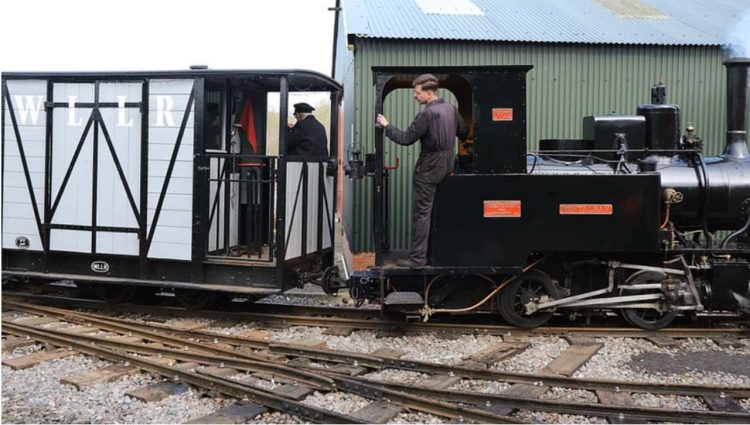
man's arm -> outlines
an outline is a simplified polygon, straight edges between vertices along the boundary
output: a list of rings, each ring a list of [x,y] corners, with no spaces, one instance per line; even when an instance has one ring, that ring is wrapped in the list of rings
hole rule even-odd
[[[424,136],[428,131],[428,118],[426,113],[423,111],[416,116],[414,120],[406,130],[402,131],[392,125],[385,126],[385,132],[386,136],[396,143],[402,145],[411,145]]]
[[[286,152],[289,152],[297,147],[301,142],[303,138],[303,132],[299,126],[296,125],[290,129],[289,129],[287,137],[286,146]]]

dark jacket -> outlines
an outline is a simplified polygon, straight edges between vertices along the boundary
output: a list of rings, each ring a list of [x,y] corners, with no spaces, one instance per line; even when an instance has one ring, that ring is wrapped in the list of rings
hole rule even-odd
[[[425,109],[418,114],[408,128],[404,131],[400,130],[393,125],[388,125],[385,129],[386,136],[398,144],[409,145],[413,144],[418,140],[422,141],[419,158],[415,166],[414,180],[421,180],[433,184],[437,184],[453,169],[455,138],[465,140],[468,135],[468,128],[464,120],[454,106],[439,98],[426,105]]]
[[[293,155],[311,157],[328,156],[327,139],[325,129],[321,123],[311,114],[304,119],[296,123],[289,131],[287,139],[287,155]]]

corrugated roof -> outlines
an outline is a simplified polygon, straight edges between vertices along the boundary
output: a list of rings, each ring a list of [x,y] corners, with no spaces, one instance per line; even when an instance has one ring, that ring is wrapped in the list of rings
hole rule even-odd
[[[460,3],[473,2],[484,14],[460,14],[460,8],[443,8],[446,13],[435,13],[435,8],[422,10],[419,5],[425,0],[341,0],[345,34],[362,37],[408,39],[425,39],[538,42],[672,45],[726,45],[726,32],[733,22],[737,22],[743,12],[750,9],[750,0],[460,0]]]

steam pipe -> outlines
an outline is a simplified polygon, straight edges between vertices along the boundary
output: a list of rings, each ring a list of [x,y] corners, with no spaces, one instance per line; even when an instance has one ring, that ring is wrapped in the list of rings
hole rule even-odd
[[[750,215],[749,213],[748,218],[743,227],[729,235],[724,240],[721,244],[721,249],[725,249],[731,241],[746,232],[750,229]]]
[[[707,248],[712,248],[713,244],[712,237],[708,228],[708,217],[710,193],[710,186],[708,174],[705,161],[702,154],[697,153],[701,172],[703,177],[704,189],[703,195],[702,210],[701,214],[702,218],[702,227]]]

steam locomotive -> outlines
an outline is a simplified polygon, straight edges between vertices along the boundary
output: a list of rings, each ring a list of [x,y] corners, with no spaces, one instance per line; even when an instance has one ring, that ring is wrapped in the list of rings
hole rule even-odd
[[[720,156],[703,156],[701,139],[690,124],[685,135],[680,136],[680,108],[667,102],[663,84],[652,87],[652,104],[639,105],[635,116],[592,116],[583,118],[583,140],[541,140],[539,152],[527,152],[525,133],[525,77],[530,67],[506,66],[472,68],[373,68],[378,112],[382,112],[383,99],[394,89],[408,87],[411,78],[426,71],[438,75],[442,86],[456,94],[459,110],[471,125],[474,138],[459,149],[457,172],[444,180],[437,189],[433,210],[428,267],[407,270],[393,264],[402,253],[390,250],[387,235],[387,170],[383,166],[383,132],[377,131],[374,154],[349,158],[349,177],[372,176],[373,182],[376,266],[341,279],[329,270],[324,279],[324,287],[330,291],[346,287],[359,302],[380,300],[384,308],[427,318],[436,313],[458,313],[479,310],[498,311],[507,322],[525,329],[542,325],[556,313],[575,315],[595,311],[616,311],[633,326],[652,330],[667,326],[679,315],[694,315],[705,310],[749,311],[750,305],[750,157],[747,146],[748,112],[747,105],[749,59],[727,59],[727,124],[726,147]]]

